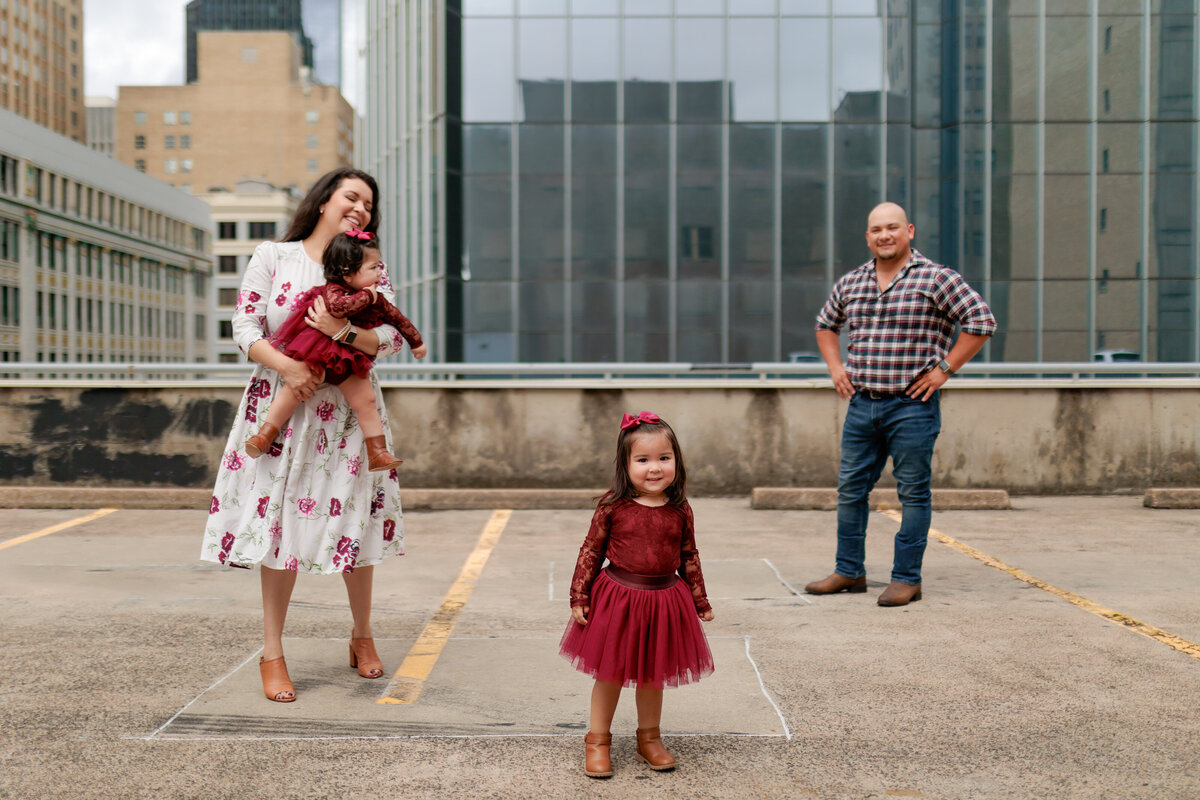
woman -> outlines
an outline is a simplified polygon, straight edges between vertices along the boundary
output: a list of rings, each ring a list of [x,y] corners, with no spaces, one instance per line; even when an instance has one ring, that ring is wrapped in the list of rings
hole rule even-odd
[[[320,257],[331,238],[353,228],[374,232],[378,224],[377,183],[366,173],[344,167],[322,176],[299,205],[282,241],[260,243],[247,266],[232,323],[235,342],[257,365],[241,402],[221,462],[202,547],[202,559],[236,567],[260,566],[263,601],[264,643],[259,666],[267,698],[288,703],[296,698],[283,656],[282,631],[297,573],[343,573],[353,620],[349,661],[363,677],[378,678],[384,673],[373,643],[370,620],[373,566],[387,556],[403,555],[403,522],[396,471],[372,473],[366,469],[364,437],[340,390],[327,384],[303,362],[284,356],[265,338],[288,317],[293,299],[324,280]],[[303,401],[272,448],[256,460],[247,457],[242,446],[278,392],[288,392]],[[382,325],[372,329],[353,329],[343,341],[369,355],[385,356],[400,351],[404,341],[392,326]],[[344,326],[318,302],[309,314],[309,324],[333,337]],[[371,380],[385,432],[388,428],[386,409],[373,371]],[[379,287],[390,302],[396,302],[385,270]]]

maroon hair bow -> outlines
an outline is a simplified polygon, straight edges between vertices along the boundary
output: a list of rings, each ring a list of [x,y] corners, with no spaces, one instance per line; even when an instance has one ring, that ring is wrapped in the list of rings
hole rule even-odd
[[[656,414],[652,412],[642,411],[635,416],[627,413],[624,414],[620,425],[621,431],[638,426],[642,423],[655,424],[660,422],[661,418]]]
[[[349,237],[366,241],[369,241],[374,238],[374,235],[368,232],[352,228],[352,229],[345,231],[345,235]]]

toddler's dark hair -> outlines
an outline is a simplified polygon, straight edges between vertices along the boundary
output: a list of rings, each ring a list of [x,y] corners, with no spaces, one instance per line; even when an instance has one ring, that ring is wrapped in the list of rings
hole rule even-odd
[[[665,435],[670,443],[674,454],[675,462],[675,476],[673,482],[664,491],[668,505],[681,506],[686,502],[686,471],[680,447],[675,433],[669,424],[660,418],[659,422],[655,423],[642,422],[633,427],[621,430],[618,439],[612,488],[598,500],[598,505],[610,505],[626,499],[632,499],[638,495],[629,474],[628,465],[634,437],[658,434]]]
[[[372,234],[367,240],[341,232],[331,239],[322,254],[323,270],[326,281],[346,285],[346,278],[356,272],[362,264],[364,259],[363,251],[367,249],[380,250],[378,237]]]

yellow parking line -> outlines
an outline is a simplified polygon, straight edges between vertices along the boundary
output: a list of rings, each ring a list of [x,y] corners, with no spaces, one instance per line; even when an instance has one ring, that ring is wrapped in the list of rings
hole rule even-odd
[[[474,549],[465,562],[458,577],[387,686],[377,704],[411,704],[417,700],[452,631],[462,610],[473,591],[484,566],[497,543],[512,513],[512,509],[500,509],[493,512]]]
[[[84,516],[15,538],[0,542],[0,550],[5,549],[85,523],[105,516],[118,510],[114,508],[103,508]]]
[[[1149,638],[1156,640],[1191,657],[1200,659],[1200,644],[1194,643],[1117,611],[1106,608],[1084,597],[1046,582],[932,528],[928,532],[940,542],[1030,585],[1055,595],[1087,611]],[[901,513],[890,510],[880,512],[898,522],[901,520]]]

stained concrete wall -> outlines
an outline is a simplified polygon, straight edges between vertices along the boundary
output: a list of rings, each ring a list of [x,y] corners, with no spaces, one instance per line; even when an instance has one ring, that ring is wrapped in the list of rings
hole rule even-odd
[[[397,454],[404,458],[403,479],[412,488],[584,488],[608,485],[619,418],[624,411],[652,409],[670,421],[682,440],[692,494],[741,494],[759,486],[834,486],[841,422],[846,406],[829,388],[464,388],[416,385],[385,389]],[[943,427],[934,462],[935,486],[943,488],[1004,488],[1015,493],[1086,493],[1200,485],[1200,391],[1194,388],[1115,388],[1095,389],[958,387],[942,392]],[[0,388],[0,485],[172,486],[198,488],[212,485],[242,389],[191,386],[163,388]]]

